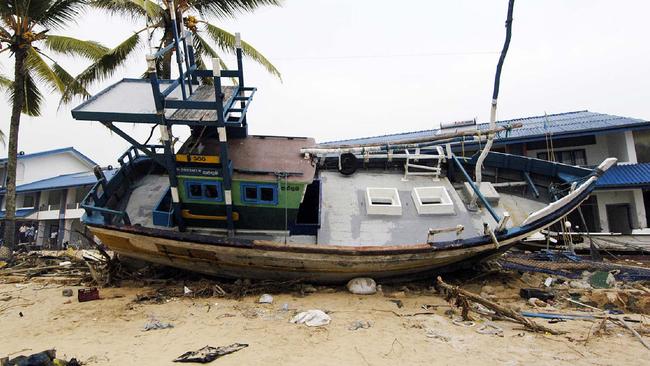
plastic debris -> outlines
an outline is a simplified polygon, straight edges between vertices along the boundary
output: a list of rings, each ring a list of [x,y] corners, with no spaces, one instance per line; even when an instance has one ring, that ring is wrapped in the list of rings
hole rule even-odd
[[[548,291],[541,290],[533,288],[524,288],[520,289],[520,296],[525,299],[536,298],[544,301],[556,298],[555,297],[555,296],[552,292]]]
[[[569,284],[570,287],[576,289],[591,289],[591,285],[590,284],[583,281],[575,280],[574,281],[570,281]]]
[[[367,329],[371,327],[372,325],[372,323],[368,321],[364,321],[358,320],[351,323],[351,324],[348,328],[348,330],[355,331],[353,330],[363,329]]]
[[[290,322],[296,324],[304,324],[311,327],[321,326],[328,325],[331,321],[331,317],[321,310],[316,309],[312,309],[304,312],[300,312],[291,319]]]
[[[60,262],[59,265],[60,266],[71,266],[72,264],[72,262],[70,261],[62,261],[64,262]]]
[[[66,289],[62,290],[62,296],[67,297],[72,297],[73,295],[73,290],[71,289]]]
[[[475,326],[476,323],[472,321],[464,321],[460,318],[456,318],[458,319],[452,319],[452,323],[455,325],[465,327],[471,327]]]
[[[425,334],[427,338],[431,338],[439,340],[446,342],[450,342],[452,337],[442,334],[436,330],[435,329],[427,328]]]
[[[151,318],[145,325],[143,329],[143,331],[155,330],[159,329],[163,329],[174,328],[173,324],[159,321],[159,320],[155,318]]]
[[[554,281],[555,280],[551,277],[549,277],[544,281],[544,284],[546,287],[550,287]]]
[[[80,364],[74,357],[68,361],[62,359],[56,358],[56,351],[52,349],[33,354],[29,356],[18,356],[12,359],[4,358],[6,359],[0,359],[0,364],[3,366],[53,366],[79,366]]]
[[[485,322],[480,328],[476,330],[477,333],[482,334],[496,335],[501,337],[505,336],[503,334],[503,329],[498,326],[492,322]]]
[[[403,308],[404,304],[403,304],[402,300],[396,299],[392,299],[394,300],[387,300],[393,303],[399,308]]]
[[[98,300],[100,299],[99,295],[99,291],[98,289],[93,287],[94,288],[87,288],[79,289],[78,292],[78,301],[81,302],[85,302],[89,301]]]
[[[354,294],[361,295],[368,295],[375,294],[377,291],[376,286],[376,282],[371,278],[363,277],[355,278],[349,281],[346,286],[349,291]]]
[[[183,289],[184,296],[190,296],[188,295],[192,294],[192,290],[190,289],[186,286],[184,286]]]
[[[528,299],[528,302],[531,306],[536,307],[546,307],[547,305],[547,303],[542,300],[539,299],[534,297],[532,297]]]
[[[185,353],[173,360],[175,362],[184,362],[207,363],[211,362],[218,358],[228,354],[233,353],[249,346],[247,344],[235,343],[228,346],[224,346],[216,347],[206,346],[198,350],[194,351],[190,351]]]
[[[262,295],[261,295],[258,301],[258,303],[263,304],[269,304],[273,303],[273,297],[269,294],[264,294]]]
[[[589,277],[589,281],[590,285],[594,288],[610,288],[615,285],[616,281],[612,273],[603,271],[596,271]]]

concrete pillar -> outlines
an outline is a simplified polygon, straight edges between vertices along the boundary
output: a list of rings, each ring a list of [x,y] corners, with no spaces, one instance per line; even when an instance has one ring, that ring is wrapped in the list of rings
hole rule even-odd
[[[603,232],[610,232],[607,218],[606,205],[606,200],[604,196],[608,193],[600,194],[596,193],[598,194],[595,194],[597,200],[598,212],[599,220],[602,233]]]
[[[62,190],[61,193],[59,213],[58,224],[57,244],[57,249],[61,249],[64,241],[65,229],[65,216],[67,197],[67,190]]]
[[[625,137],[625,146],[627,153],[627,162],[632,163],[638,163],[637,159],[634,140],[633,132],[631,131],[625,131],[624,135]]]
[[[45,221],[39,221],[38,225],[38,229],[36,243],[38,245],[43,246],[49,238],[45,236],[45,232],[46,226]]]
[[[635,228],[642,229],[647,227],[647,220],[645,207],[644,202],[643,194],[641,188],[633,190],[634,207],[633,208],[636,215],[636,219]]]
[[[65,219],[64,229],[63,242],[70,242],[72,232],[72,228],[74,219]]]

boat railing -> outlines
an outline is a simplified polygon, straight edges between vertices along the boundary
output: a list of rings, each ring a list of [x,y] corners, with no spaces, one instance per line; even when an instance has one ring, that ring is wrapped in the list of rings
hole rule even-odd
[[[198,78],[230,78],[238,80],[229,99],[223,101],[222,115],[226,125],[240,126],[245,124],[245,117],[252,98],[257,88],[244,86],[242,63],[241,41],[239,33],[236,33],[235,40],[237,49],[238,69],[234,70],[221,70],[219,58],[213,59],[213,70],[199,70],[196,63],[191,32],[187,31],[182,35],[174,34],[175,41],[151,55],[147,56],[150,71],[155,71],[155,60],[160,59],[180,47],[183,52],[176,52],[179,76],[171,81],[165,89],[158,92],[160,84],[156,72],[150,72],[149,78],[158,109],[213,110],[219,110],[220,97],[215,95],[215,101],[191,99],[199,83]],[[180,87],[180,99],[170,96]],[[220,88],[220,82],[215,82],[215,87]],[[188,121],[172,121],[174,123],[178,122],[183,123]]]
[[[79,206],[85,210],[87,216],[90,218],[95,214],[99,214],[104,218],[104,222],[117,224],[132,225],[128,214],[124,211],[111,209],[106,207],[107,203],[123,183],[132,179],[132,176],[135,172],[135,164],[143,159],[150,159],[151,157],[144,153],[138,148],[132,146],[123,153],[118,159],[120,167],[110,180],[107,179],[102,169],[97,165],[94,170],[97,181],[91,188]],[[164,146],[160,145],[143,145],[142,147],[155,154],[162,156],[163,152]]]

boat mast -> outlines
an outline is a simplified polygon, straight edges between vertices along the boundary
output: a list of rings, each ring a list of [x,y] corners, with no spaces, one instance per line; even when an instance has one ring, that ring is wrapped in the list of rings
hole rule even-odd
[[[506,37],[497,66],[491,105],[490,120],[490,130],[494,130],[496,127],[496,122],[497,102],[499,91],[501,73],[504,61],[509,47],[512,31],[512,27],[514,0],[509,0],[509,2],[506,23]],[[475,167],[475,182],[479,189],[482,179],[482,165],[492,146],[494,137],[494,133],[488,133],[488,138],[485,146],[481,152]],[[470,205],[471,208],[476,206],[477,195],[473,195]]]

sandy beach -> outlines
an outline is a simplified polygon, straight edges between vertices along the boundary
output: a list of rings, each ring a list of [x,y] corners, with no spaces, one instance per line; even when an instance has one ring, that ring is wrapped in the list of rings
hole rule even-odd
[[[239,343],[249,344],[247,348],[213,361],[214,365],[276,364],[283,365],[460,365],[519,365],[542,364],[567,365],[633,365],[650,364],[649,351],[624,328],[611,326],[605,336],[587,335],[597,327],[598,322],[573,320],[555,324],[539,319],[540,324],[568,333],[557,336],[526,331],[518,324],[506,321],[493,322],[503,329],[503,336],[477,333],[484,321],[479,319],[474,326],[455,325],[447,314],[451,306],[432,290],[409,291],[408,287],[384,288],[383,293],[362,296],[349,293],[343,288],[317,288],[315,293],[304,294],[291,292],[275,294],[273,304],[257,304],[258,295],[238,299],[177,297],[166,298],[161,304],[135,301],[136,296],[153,292],[151,288],[136,286],[100,289],[101,300],[79,303],[76,298],[77,287],[66,287],[50,283],[28,282],[0,285],[0,298],[12,298],[0,303],[0,320],[1,327],[0,356],[15,356],[55,348],[59,357],[76,358],[87,365],[169,365],[178,355],[208,345],[216,347]],[[323,309],[333,318],[328,326],[319,327],[291,324],[289,320],[298,310]],[[497,284],[496,294],[513,307],[527,308],[525,301],[516,297],[516,290],[506,291],[513,286]],[[144,325],[153,318],[173,324],[174,328],[143,331]],[[62,297],[63,288],[74,288],[76,297]],[[356,321],[369,322],[370,327],[352,330]],[[647,320],[641,317],[644,324],[634,326],[647,327]]]

